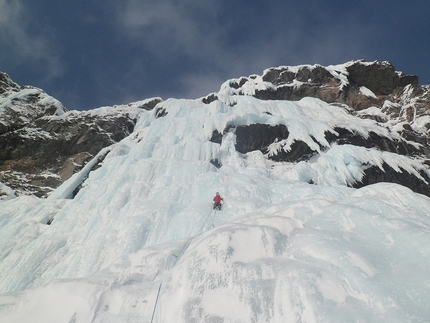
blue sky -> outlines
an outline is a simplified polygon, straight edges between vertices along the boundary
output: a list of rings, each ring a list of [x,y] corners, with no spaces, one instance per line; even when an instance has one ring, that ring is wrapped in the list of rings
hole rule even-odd
[[[121,0],[66,0],[48,1],[0,0],[0,71],[8,73],[17,84],[37,86],[62,102],[67,109],[85,110],[102,106],[126,103],[156,96],[182,98],[197,98],[219,90],[220,85],[229,78],[259,74],[269,67],[283,65],[316,64],[326,65],[339,64],[355,59],[376,60],[389,60],[400,72],[419,75],[420,84],[430,84],[430,0],[397,1],[361,1],[213,0],[161,0],[155,1]]]

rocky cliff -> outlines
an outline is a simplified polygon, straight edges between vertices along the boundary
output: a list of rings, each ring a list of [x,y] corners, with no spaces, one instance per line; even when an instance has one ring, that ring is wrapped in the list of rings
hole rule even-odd
[[[329,145],[342,145],[347,144],[379,150],[428,161],[430,155],[429,140],[430,118],[430,87],[419,85],[417,76],[408,76],[398,71],[388,62],[375,62],[354,61],[340,65],[323,67],[319,65],[283,66],[265,70],[262,75],[253,75],[229,80],[222,85],[219,92],[210,94],[202,99],[207,105],[217,100],[234,107],[236,96],[249,95],[262,100],[300,100],[306,97],[313,97],[342,108],[345,112],[358,118],[376,120],[379,127],[386,129],[386,134],[376,132],[366,136],[342,123],[332,132],[327,132],[324,137]],[[82,167],[103,148],[119,141],[132,132],[140,111],[156,109],[156,117],[163,117],[167,112],[162,109],[159,97],[125,105],[95,109],[90,111],[67,111],[60,102],[39,89],[15,84],[8,75],[0,72],[0,183],[0,193],[7,190],[9,195],[33,194],[43,198]],[[307,160],[324,151],[323,145],[316,149],[299,140],[288,143],[289,131],[286,125],[249,124],[232,128],[228,126],[222,133],[214,132],[210,141],[221,143],[225,132],[234,131],[236,136],[236,150],[242,154],[259,149],[268,158],[278,162],[296,162]],[[414,175],[392,167],[385,163],[381,165],[368,165],[362,180],[352,185],[357,187],[383,181],[394,182],[407,186],[417,192],[430,196],[428,185],[430,178],[427,168]],[[217,167],[221,166],[218,161],[212,161]],[[273,153],[274,144],[278,149]]]
[[[74,173],[78,171],[94,156],[103,148],[121,140],[133,131],[136,120],[136,116],[140,109],[152,109],[161,99],[156,98],[127,105],[101,108],[89,111],[67,111],[60,102],[39,89],[28,86],[20,86],[13,82],[7,74],[0,73],[0,182],[13,190],[15,195],[28,194],[44,197]]]
[[[373,132],[368,135],[363,135],[344,124],[335,128],[335,133],[328,132],[324,135],[329,144],[349,144],[360,147],[371,148],[423,160],[428,166],[430,154],[429,144],[430,114],[430,85],[421,86],[418,82],[418,76],[405,75],[395,70],[394,66],[388,62],[377,62],[352,61],[345,64],[325,67],[319,65],[283,66],[265,70],[262,76],[256,75],[229,80],[223,84],[219,93],[213,93],[202,99],[207,104],[219,100],[231,105],[235,104],[234,96],[251,95],[262,100],[288,100],[297,101],[307,97],[314,97],[333,105],[343,107],[348,114],[364,119],[376,120],[378,125],[386,129],[387,133],[383,135]],[[252,124],[234,129],[237,137],[236,149],[242,154],[257,149],[266,154],[268,158],[278,161],[293,162],[308,160],[319,153],[298,139],[285,149],[279,149],[276,154],[270,154],[269,147],[275,143],[282,148],[288,140],[289,134],[288,127],[283,125],[273,126],[258,124]],[[408,187],[417,192],[430,196],[430,179],[428,170],[421,171],[417,177],[384,163],[380,165],[368,165],[362,179],[352,186],[359,187],[378,182],[394,182]],[[221,143],[222,133],[213,133],[212,141]],[[224,133],[232,130],[227,127]]]

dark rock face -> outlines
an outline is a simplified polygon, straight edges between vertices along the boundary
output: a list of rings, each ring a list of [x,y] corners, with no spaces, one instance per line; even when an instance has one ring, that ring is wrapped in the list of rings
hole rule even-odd
[[[257,91],[255,96],[260,99],[265,100],[288,100],[297,101],[305,97],[313,97],[318,98],[328,103],[337,102],[339,97],[341,93],[337,88],[337,83],[332,86],[329,85],[323,88],[316,84],[304,84],[299,87],[279,87],[273,91],[264,90],[266,91]]]
[[[430,115],[430,86],[420,86],[416,75],[406,75],[396,71],[390,62],[372,62],[355,61],[339,66],[332,66],[327,68],[317,65],[312,66],[306,65],[295,67],[279,67],[266,70],[262,76],[263,82],[270,82],[273,86],[258,87],[254,94],[248,94],[262,100],[300,100],[306,97],[313,97],[334,105],[348,106],[348,112],[361,118],[371,118],[389,129],[394,124],[402,125],[392,129],[402,137],[394,140],[396,136],[382,137],[373,131],[366,138],[342,128],[333,129],[338,133],[325,133],[326,140],[331,144],[343,145],[347,144],[389,152],[414,158],[428,160],[430,156],[430,122],[425,124],[426,132],[415,131],[411,126],[417,118]],[[278,161],[297,161],[306,160],[318,152],[312,151],[304,142],[294,142],[288,151],[280,150],[277,155],[269,156],[267,147],[274,142],[288,137],[288,129],[276,131],[267,125],[250,125],[236,128],[237,143],[236,149],[243,154],[252,150],[261,150],[268,158]],[[394,182],[407,186],[415,191],[430,196],[427,182],[407,173],[399,173],[386,164],[383,171],[377,167],[366,168],[363,182],[355,185],[366,185],[382,181]],[[225,93],[237,95],[245,95],[242,85],[252,80],[250,76],[248,79],[242,78],[228,84],[231,89]],[[380,113],[367,113],[365,108],[380,109]],[[217,140],[221,143],[222,135],[218,134]],[[422,175],[429,183],[428,176]]]
[[[41,127],[37,127],[39,122],[35,121],[35,127],[22,129],[2,134],[0,138],[0,161],[15,160],[20,160],[24,158],[30,158],[34,161],[34,165],[40,167],[53,167],[56,159],[64,159],[65,156],[72,156],[84,152],[94,155],[104,147],[120,140],[134,129],[134,120],[128,119],[124,117],[119,117],[114,120],[99,120],[92,118],[84,118],[85,122],[80,118],[65,120],[51,120],[44,123]],[[28,131],[34,131],[35,135],[28,137]]]
[[[149,111],[155,108],[155,107],[158,103],[162,102],[162,99],[157,97],[158,98],[154,98],[147,100],[138,107],[141,109],[143,109]]]
[[[275,155],[269,156],[269,159],[280,162],[280,161],[287,162],[295,162],[304,160],[308,160],[311,157],[317,153],[309,147],[305,142],[301,141],[296,141],[291,145],[291,149],[288,151],[281,150]]]
[[[135,108],[139,109],[152,110],[162,99],[158,98],[143,101],[139,106],[124,106],[116,113],[100,113],[68,111],[56,100],[39,89],[31,87],[21,87],[16,84],[5,73],[0,73],[0,97],[4,99],[0,107],[2,114],[0,121],[0,181],[12,189],[18,194],[33,194],[40,197],[44,197],[80,169],[103,148],[121,140],[133,131],[136,121],[127,111],[131,111]]]
[[[385,163],[383,165],[383,170],[376,166],[373,166],[367,169],[363,178],[361,181],[354,184],[353,187],[358,188],[366,186],[372,184],[381,182],[385,182],[396,183],[407,187],[417,193],[423,194],[429,196],[430,196],[430,186],[427,184],[430,183],[430,179],[428,175],[422,172],[421,171],[421,175],[427,182],[427,183],[414,176],[403,170],[403,172],[397,172],[390,167]]]
[[[264,100],[291,100],[296,101],[306,97],[315,97],[329,103],[336,102],[342,102],[342,98],[340,98],[343,93],[339,89],[339,81],[334,78],[328,71],[322,72],[320,68],[315,69],[315,72],[303,67],[301,71],[296,74],[302,80],[300,86],[277,86],[275,90],[264,90],[256,91],[255,97]],[[295,74],[289,71],[277,75],[279,71],[276,73],[269,73],[263,76],[263,80],[273,83],[275,85],[282,85],[291,83],[295,80],[300,81],[294,78]]]
[[[6,73],[0,72],[0,94],[2,94],[13,89],[17,89],[20,87],[15,83],[14,83],[10,77]]]
[[[407,156],[430,155],[430,149],[425,145],[417,147],[403,140],[394,140],[386,137],[382,137],[373,132],[366,138],[342,128],[335,128],[336,134],[326,132],[325,137],[330,144],[336,144],[341,145],[348,144],[361,147],[370,148],[377,148],[378,150],[385,151]],[[243,154],[253,151],[259,150],[264,154],[268,154],[268,147],[272,144],[288,138],[289,134],[287,127],[283,125],[278,125],[274,126],[265,124],[251,124],[244,126],[239,126],[233,129],[236,135],[236,150]],[[269,155],[268,158],[277,161],[297,161],[306,160],[317,152],[312,150],[307,144],[301,141],[295,141],[288,152],[281,150],[275,155]],[[223,135],[230,131],[233,127],[229,126],[222,133],[214,132],[210,141],[221,144]]]
[[[268,146],[273,143],[273,142],[288,138],[289,133],[286,126],[280,125],[273,126],[261,124],[253,124],[246,126],[240,126],[236,128],[236,150],[241,153],[246,153],[251,151],[258,150],[262,151],[263,153],[267,153]]]
[[[356,61],[347,66],[347,75],[342,76],[348,83],[341,85],[342,77],[336,77],[336,71],[330,72],[322,66],[302,66],[297,69],[277,68],[267,70],[263,76],[263,81],[270,82],[276,86],[275,90],[258,90],[254,96],[263,100],[299,100],[305,97],[313,97],[318,98],[328,103],[337,103],[346,104],[357,111],[373,106],[382,107],[386,99],[394,103],[402,103],[401,93],[407,88],[412,87],[414,96],[418,96],[424,91],[418,84],[418,77],[414,75],[407,76],[402,73],[396,72],[392,64],[388,62],[379,62],[367,63]],[[421,101],[423,107],[430,109],[430,102],[426,94]],[[372,91],[375,97],[365,95],[359,90],[362,86]]]
[[[278,85],[290,83],[296,80],[300,82],[305,82],[322,84],[329,83],[333,80],[333,76],[324,68],[321,66],[316,66],[315,68],[311,68],[307,66],[304,66],[296,72],[291,71],[287,69],[271,69],[263,76],[263,80],[270,82],[275,85]]]
[[[312,68],[309,66],[304,66],[297,71],[298,72],[280,68],[268,70],[263,76],[263,80],[271,83],[277,86],[275,91],[266,90],[262,91],[257,91],[256,97],[265,100],[299,100],[305,97],[312,97],[319,98],[324,101],[329,103],[341,101],[340,97],[342,93],[339,89],[340,82],[328,71],[321,66],[316,66]],[[303,83],[296,86],[283,86],[297,81]]]
[[[207,96],[202,99],[203,103],[207,104],[211,104],[210,103],[215,101],[219,99],[218,98],[215,94],[211,94]]]
[[[376,95],[390,95],[397,87],[404,87],[410,84],[416,87],[418,84],[418,76],[408,76],[400,75],[395,72],[394,66],[385,62],[377,62],[368,65],[362,64],[353,64],[347,67],[348,74],[348,79],[352,85],[364,86],[372,91]]]
[[[168,113],[165,108],[157,108],[156,113],[156,118],[160,118],[166,116]]]
[[[52,189],[58,187],[61,183],[83,167],[87,162],[103,148],[120,140],[133,131],[135,120],[120,115],[103,121],[96,117],[79,117],[73,118],[44,120],[36,119],[31,125],[17,130],[4,133],[0,135],[0,170],[3,174],[2,181],[15,190],[34,194],[38,196],[45,196]],[[21,174],[26,178],[26,185],[22,186],[19,181],[13,179]]]
[[[235,131],[236,137],[236,150],[239,152],[244,154],[253,151],[258,150],[267,155],[269,146],[274,143],[288,138],[289,134],[287,127],[284,125],[277,125],[273,126],[262,124],[252,124],[250,125],[237,127]],[[277,161],[288,161],[288,162],[304,160],[314,153],[307,144],[301,141],[297,141],[293,143],[290,151],[281,150],[275,155],[268,155],[268,158]]]
[[[295,162],[309,160],[309,158],[318,154],[318,152],[313,150],[305,143],[301,141],[295,141],[288,151],[281,149],[274,155],[269,154],[269,146],[272,144],[288,138],[289,132],[286,126],[282,125],[252,124],[248,125],[234,127],[229,125],[222,133],[214,132],[210,141],[221,144],[224,135],[229,132],[233,131],[236,136],[236,150],[243,154],[254,151],[259,150],[270,159],[275,161],[290,162]],[[412,144],[404,140],[395,140],[387,137],[383,137],[373,132],[369,132],[369,137],[365,138],[346,129],[340,128],[335,128],[335,133],[325,132],[325,138],[330,144],[345,145],[353,145],[358,147],[373,148],[384,151],[406,156],[430,156],[430,151],[429,146],[424,144],[419,147]],[[421,174],[423,180],[405,171],[399,172],[384,162],[383,170],[376,166],[368,166],[364,171],[364,175],[361,181],[351,185],[356,188],[379,182],[390,182],[403,185],[418,193],[424,194],[430,197],[430,177],[422,171]],[[222,167],[217,159],[216,161],[211,161],[217,168]],[[411,140],[417,137],[411,136]],[[321,150],[325,148],[320,146]]]
[[[420,149],[406,141],[396,140],[389,139],[391,138],[382,137],[373,132],[370,132],[369,137],[365,138],[357,134],[352,133],[346,129],[340,128],[333,129],[339,134],[335,135],[327,132],[325,136],[329,143],[336,143],[341,145],[346,144],[351,144],[357,146],[368,148],[377,148],[378,150],[385,151],[407,156],[414,156],[419,155],[426,154],[430,153],[430,150],[425,146],[421,146]]]

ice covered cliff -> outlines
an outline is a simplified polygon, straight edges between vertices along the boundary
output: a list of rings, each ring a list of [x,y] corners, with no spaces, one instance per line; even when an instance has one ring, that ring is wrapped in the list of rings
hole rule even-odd
[[[150,110],[136,109],[134,130],[123,139],[102,149],[80,170],[44,199],[26,195],[0,201],[0,322],[303,322],[426,322],[429,316],[430,286],[430,198],[398,184],[379,183],[358,188],[371,169],[398,174],[425,187],[428,181],[427,146],[402,135],[405,123],[422,138],[427,135],[425,114],[417,115],[414,123],[390,116],[377,106],[358,111],[353,110],[344,103],[323,101],[319,98],[305,97],[294,101],[257,98],[259,92],[276,92],[277,86],[263,77],[252,76],[226,82],[218,92],[202,99],[161,101]],[[217,190],[226,200],[221,212],[212,211],[211,200]],[[337,71],[340,81],[347,74],[349,63],[327,69]],[[368,96],[371,90],[362,88]]]
[[[428,148],[428,130],[430,126],[430,87],[418,85],[418,76],[409,76],[395,70],[390,62],[376,62],[352,61],[344,64],[324,67],[319,65],[283,66],[265,70],[261,76],[255,75],[229,80],[223,84],[219,92],[210,94],[201,100],[206,104],[218,100],[232,106],[238,96],[250,96],[267,101],[297,101],[307,97],[317,98],[327,103],[344,107],[344,112],[351,115],[375,120],[398,137],[380,135],[372,131],[366,137],[359,132],[353,132],[343,125],[336,126],[333,131],[324,134],[330,144],[336,142],[381,150],[411,157],[419,156],[428,159],[430,152]],[[19,86],[6,74],[0,72],[0,184],[0,197],[28,194],[45,197],[73,174],[77,172],[103,148],[121,140],[132,132],[141,110],[152,110],[163,99],[153,98],[126,105],[100,108],[88,111],[67,111],[58,101],[39,89],[29,86]],[[265,124],[240,127],[235,130],[239,140],[236,147],[241,153],[257,149],[265,153],[274,140],[283,140],[288,138],[288,129],[283,125],[267,128]],[[354,187],[379,182],[393,182],[405,185],[417,192],[430,195],[430,191],[426,182],[408,173],[399,173],[387,163],[366,169],[360,182],[353,183]],[[316,150],[300,140],[292,141],[292,136],[289,140],[292,145],[290,151],[278,149],[278,153],[268,157],[279,160],[298,161],[309,158]],[[219,141],[221,133],[216,133],[212,140]]]

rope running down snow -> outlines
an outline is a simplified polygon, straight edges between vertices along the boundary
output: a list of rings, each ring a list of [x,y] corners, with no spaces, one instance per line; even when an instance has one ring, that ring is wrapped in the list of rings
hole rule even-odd
[[[178,260],[182,255],[188,247],[192,240],[193,239],[198,235],[202,233],[201,231],[202,231],[206,224],[212,213],[213,211],[212,225],[213,227],[214,217],[215,219],[216,210],[212,209],[208,214],[201,228],[192,236],[185,242],[181,250],[178,255],[172,255],[176,257],[176,258],[175,262],[172,267],[173,268],[176,264]],[[153,323],[153,321],[155,314],[156,309],[159,298],[162,283],[161,281],[158,290],[151,320],[151,323]]]
[[[213,211],[213,217],[214,219],[216,210],[212,208],[208,214],[201,228],[192,236],[186,241],[178,254],[178,255],[173,254],[176,258],[176,259],[172,267],[174,267],[176,264],[178,260],[183,254],[188,247],[192,240],[197,236],[202,233],[202,231],[206,224],[212,213]],[[213,226],[213,222],[212,220],[212,224]]]
[[[162,284],[162,282],[160,282],[160,283],[157,294],[156,299],[154,306],[153,312],[152,314],[151,323],[153,323],[153,321],[157,305],[158,301],[161,288]]]

